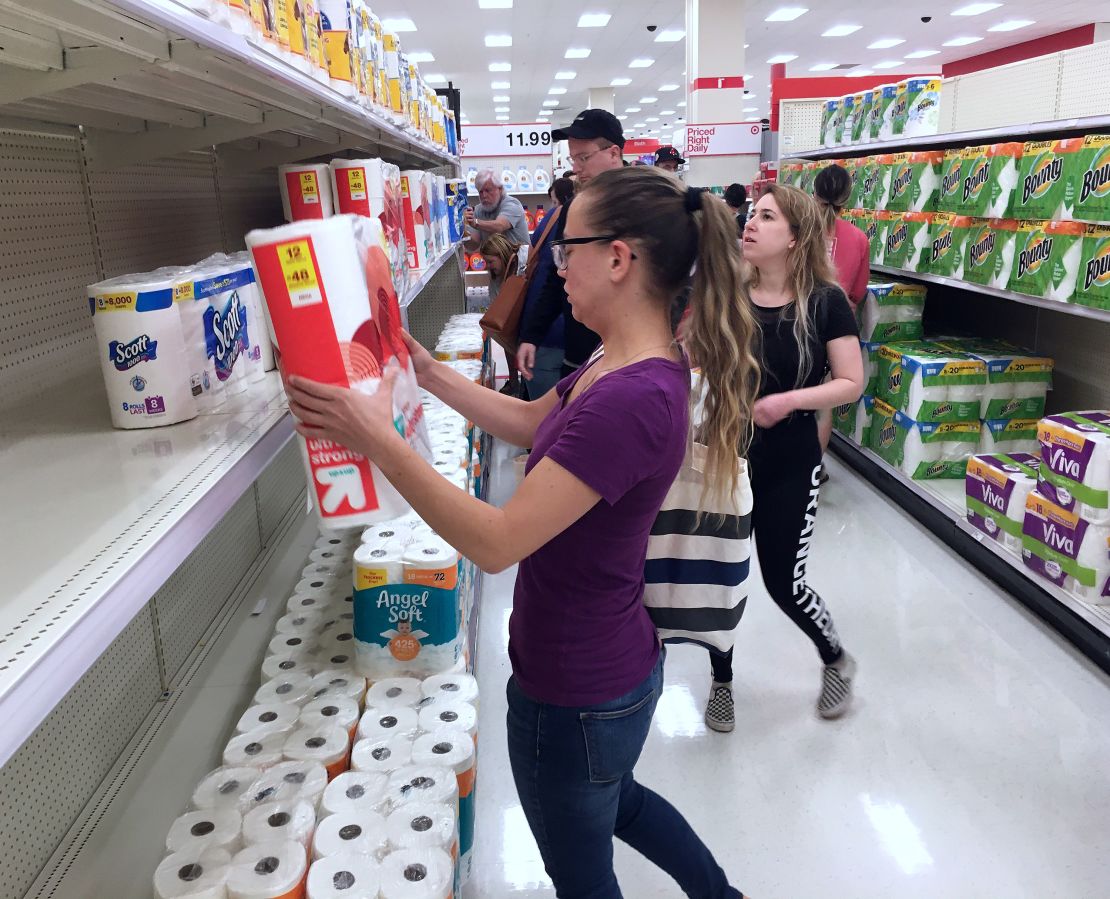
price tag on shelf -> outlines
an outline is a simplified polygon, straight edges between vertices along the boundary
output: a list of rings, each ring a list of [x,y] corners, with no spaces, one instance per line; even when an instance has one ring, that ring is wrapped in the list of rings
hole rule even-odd
[[[467,157],[538,156],[550,156],[552,146],[551,123],[532,123],[527,124],[470,125],[464,127],[460,147],[460,156]]]

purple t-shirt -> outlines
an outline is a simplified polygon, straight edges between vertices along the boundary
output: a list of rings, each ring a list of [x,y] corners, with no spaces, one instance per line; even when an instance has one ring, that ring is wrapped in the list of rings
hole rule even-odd
[[[548,457],[599,493],[602,499],[584,516],[520,563],[509,630],[511,664],[520,688],[535,700],[561,706],[584,706],[612,700],[629,692],[649,675],[660,653],[656,632],[643,604],[645,558],[650,529],[685,456],[688,421],[688,371],[685,364],[655,357],[608,373],[564,408],[563,401],[588,365],[563,380],[556,388],[560,401],[538,428],[527,470]]]

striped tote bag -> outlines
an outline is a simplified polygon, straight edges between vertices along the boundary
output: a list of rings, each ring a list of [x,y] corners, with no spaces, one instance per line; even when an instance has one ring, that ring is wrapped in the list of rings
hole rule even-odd
[[[644,603],[664,643],[694,643],[717,653],[725,653],[733,646],[735,631],[745,609],[750,564],[752,495],[746,460],[741,459],[739,483],[729,503],[710,498],[699,522],[698,509],[702,496],[707,449],[704,445],[693,443],[675,483],[669,491],[649,537],[645,575],[646,584]]]

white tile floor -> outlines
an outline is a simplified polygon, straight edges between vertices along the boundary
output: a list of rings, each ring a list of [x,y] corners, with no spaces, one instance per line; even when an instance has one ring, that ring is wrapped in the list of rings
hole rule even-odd
[[[855,710],[842,722],[820,722],[813,713],[820,671],[816,652],[756,585],[740,630],[737,651],[737,730],[729,736],[712,733],[701,720],[710,678],[705,655],[688,647],[670,651],[665,690],[638,773],[641,780],[673,800],[710,845],[736,885],[757,899],[805,899],[834,896],[868,899],[1047,897],[1094,899],[1110,896],[1110,867],[1103,844],[1110,829],[1110,691],[1107,679],[1060,638],[851,472],[833,460],[811,556],[811,582],[827,599],[845,644],[860,662]],[[517,800],[508,769],[504,736],[507,626],[514,573],[487,579],[480,627],[481,751],[475,876],[467,892],[471,898],[550,897],[553,893]],[[679,897],[675,883],[618,842],[617,870],[626,898]]]

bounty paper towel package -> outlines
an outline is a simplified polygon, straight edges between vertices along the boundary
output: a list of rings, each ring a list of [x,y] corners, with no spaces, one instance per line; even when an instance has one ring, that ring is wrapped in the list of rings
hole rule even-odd
[[[199,413],[192,385],[194,353],[190,353],[186,344],[182,316],[174,299],[173,279],[152,280],[147,276],[137,275],[113,279],[90,286],[87,291],[97,342],[97,351],[108,397],[113,427],[127,429],[157,427],[191,419]]]
[[[894,214],[883,210],[875,210],[866,221],[867,226],[864,230],[870,244],[869,256],[871,263],[878,265],[885,263],[887,240],[891,226],[895,219]]]
[[[886,244],[885,265],[904,269],[908,271],[925,271],[933,221],[935,213],[929,212],[908,212],[901,214],[900,220],[896,217],[892,221]]]
[[[900,82],[897,96],[894,127],[896,135],[902,135],[908,138],[935,134],[939,131],[941,82],[939,78],[911,78],[906,81],[904,93]]]
[[[882,156],[869,156],[864,159],[859,175],[859,189],[858,204],[864,208],[879,210],[883,208],[878,201],[884,170],[880,162]]]
[[[374,393],[386,364],[400,366],[393,397],[395,428],[427,459],[430,452],[418,390],[407,348],[400,336],[400,312],[391,279],[384,234],[377,220],[345,216],[250,232],[246,238],[262,288],[276,345],[281,349],[283,372]],[[408,506],[367,458],[319,437],[301,441],[312,498],[324,528],[362,526],[403,514]]]
[[[875,183],[871,196],[873,208],[877,210],[887,210],[891,192],[891,188],[896,162],[896,155],[887,153],[873,157],[876,168]]]
[[[847,171],[851,180],[851,190],[847,203],[847,209],[862,210],[866,205],[862,200],[863,179],[869,164],[869,157],[859,157],[846,160],[840,163]]]
[[[1043,496],[1037,489],[1028,495],[1022,534],[1022,557],[1026,566],[1059,587],[1088,602],[1110,603],[1110,525],[1093,523]]]
[[[843,130],[843,103],[842,98],[833,98],[826,101],[822,121],[822,147],[834,147],[839,146]]]
[[[968,459],[978,452],[979,422],[917,422],[876,397],[873,407],[871,430],[871,448],[886,461],[915,480],[960,479],[965,478]]]
[[[300,164],[278,166],[279,185],[285,219],[289,222],[311,219],[320,219],[330,217],[334,212],[330,182],[330,168],[325,164]]]
[[[868,291],[860,308],[861,340],[869,343],[896,340],[919,340],[923,337],[922,318],[927,291],[925,285],[897,282],[873,282],[868,284]]]
[[[864,395],[873,396],[877,394],[878,388],[878,358],[883,342],[867,342],[861,340],[860,346],[864,371]]]
[[[1012,216],[1019,175],[1019,166],[1025,145],[1011,142],[966,149],[963,161],[964,169],[958,211],[963,214],[981,218],[1006,218]]]
[[[971,458],[968,463],[965,481],[966,497],[966,512],[968,523],[1000,543],[1014,553],[1020,553],[1027,498],[1036,485],[1039,460],[1036,456],[1024,453],[1002,454],[985,453]]]
[[[944,151],[932,150],[894,154],[889,193],[886,208],[895,212],[931,211],[935,209],[940,177],[940,171],[944,158]]]
[[[422,270],[429,266],[435,254],[430,221],[430,201],[424,172],[419,170],[407,170],[400,172],[402,208],[408,267],[413,270]]]
[[[1097,309],[1110,310],[1110,225],[1085,225],[1082,241],[1082,253],[1075,294],[1071,302]]]
[[[1037,438],[1038,419],[1010,419],[1008,420],[982,420],[981,425],[981,435],[980,444],[981,452],[985,454],[1005,454],[1026,453],[1039,458],[1040,447]]]
[[[944,157],[941,164],[936,207],[939,211],[957,214],[963,213],[962,197],[964,168],[967,164],[966,150],[971,148],[953,148],[944,151]]]
[[[963,279],[972,283],[985,285],[989,283],[993,275],[993,267],[996,260],[995,249],[1000,240],[997,229],[991,227],[995,220],[983,220],[973,219],[968,229],[964,247],[963,262]],[[1012,233],[1016,233],[1017,222],[1012,222],[1013,228]]]
[[[858,445],[868,447],[871,442],[870,435],[872,412],[875,397],[865,394],[856,402],[834,408],[832,412],[834,428],[846,437]]]
[[[1044,418],[1037,427],[1043,463],[1040,473],[1042,483],[1039,489],[1047,497],[1069,511],[1073,511],[1087,519],[1101,523],[1110,521],[1110,413],[1103,411],[1065,413]]]
[[[1014,205],[1014,217],[1025,219],[1065,220],[1073,217],[1076,192],[1075,177],[1083,144],[1083,138],[1029,142],[1024,144]]]
[[[887,141],[895,138],[894,123],[894,109],[898,88],[896,84],[888,84],[872,89],[872,106],[870,126],[871,141]]]
[[[964,259],[967,240],[976,220],[966,216],[958,216],[947,213],[936,213],[934,217],[928,254],[923,270],[937,275],[963,279],[965,264]]]
[[[927,342],[902,342],[883,345],[879,353],[878,394],[881,399],[916,422],[974,422],[977,444],[979,427],[981,397],[987,378],[985,363],[980,359]]]
[[[938,345],[969,354],[985,363],[987,370],[987,383],[982,394],[981,417],[986,420],[1039,419],[1043,416],[1048,392],[1052,387],[1053,360],[1000,341],[970,339],[939,341]]]
[[[1018,225],[1014,268],[1010,277],[1009,289],[1020,293],[1066,302],[1070,301],[1076,290],[1083,250],[1082,241],[1084,224],[1068,221],[1023,221]]]
[[[852,144],[852,134],[857,124],[858,118],[858,111],[855,104],[855,94],[849,94],[841,98],[841,123],[837,134],[838,138],[837,145],[847,146]]]
[[[1084,138],[1075,169],[1075,199],[1074,218],[1081,221],[1110,223],[1110,134],[1091,134]]]
[[[860,108],[860,112],[857,119],[858,125],[858,134],[853,134],[853,143],[860,144],[866,144],[871,142],[871,121],[874,98],[874,91],[866,90],[856,95],[856,101]]]
[[[906,258],[909,254],[912,245],[909,240],[909,228],[906,218],[907,213],[887,213],[890,217],[883,254],[884,265],[897,268],[906,268]]]

